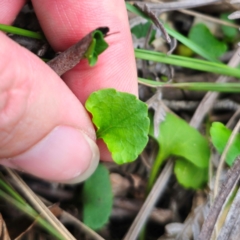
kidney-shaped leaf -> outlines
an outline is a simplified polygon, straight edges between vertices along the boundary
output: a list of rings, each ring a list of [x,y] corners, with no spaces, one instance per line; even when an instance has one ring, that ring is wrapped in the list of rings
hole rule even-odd
[[[97,128],[97,137],[103,139],[112,154],[112,158],[116,163],[121,164],[134,161],[144,148],[148,141],[149,122],[147,105],[139,100],[134,95],[127,93],[119,92],[114,89],[104,89],[92,93],[88,99],[85,105],[87,109],[93,116],[93,122]]]
[[[100,163],[99,166],[91,177],[85,181],[82,194],[83,204],[83,220],[86,225],[95,230],[102,228],[107,222],[109,218],[112,208],[112,200],[113,198],[109,174],[108,170]]]
[[[193,164],[190,162],[183,159],[177,159],[175,162],[174,168],[174,172],[179,183],[186,188],[190,188],[197,189],[202,188],[206,183],[208,179],[208,168],[201,168],[197,167]]]
[[[196,166],[202,168],[207,168],[210,156],[210,152],[207,140],[195,129],[186,122],[180,118],[172,114],[168,113],[164,121],[160,125],[160,132],[159,136],[157,140],[160,146],[160,153],[163,160],[170,156],[176,156],[181,157],[190,162]],[[150,135],[154,137],[153,134],[153,129],[150,130]]]
[[[226,127],[225,126],[225,125],[219,122],[214,122],[211,127],[210,129],[210,133],[213,144],[219,153],[222,154],[230,136],[232,132],[231,130]],[[230,166],[232,166],[233,163],[236,158],[236,157],[240,155],[240,134],[237,134],[237,135],[234,140],[227,153],[226,159],[226,163]]]

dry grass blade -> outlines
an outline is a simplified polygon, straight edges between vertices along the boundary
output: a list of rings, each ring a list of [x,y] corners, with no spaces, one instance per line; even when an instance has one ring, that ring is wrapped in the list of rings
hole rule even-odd
[[[6,170],[12,178],[16,186],[21,192],[25,197],[32,205],[35,209],[37,211],[61,234],[63,240],[64,239],[71,240],[75,240],[75,239],[65,227],[52,213],[43,203],[36,195],[27,185],[20,177],[18,174],[8,168],[5,168]]]
[[[0,239],[3,240],[11,240],[9,236],[7,228],[5,223],[1,214],[0,215]]]
[[[217,239],[220,240],[227,240],[225,239],[231,240],[236,239],[235,237],[239,238],[240,234],[240,227],[239,229],[240,221],[240,190],[238,190],[237,195],[236,195],[229,211],[227,217],[219,235]]]
[[[215,101],[219,95],[219,93],[215,92],[208,92],[204,97],[199,105],[192,118],[189,124],[195,128],[199,128],[204,118],[207,113],[212,107]],[[228,66],[232,67],[236,67],[239,65],[240,61],[239,52],[239,47],[231,59],[228,64]],[[224,83],[228,81],[229,77],[225,76],[221,76],[217,79],[216,83]]]
[[[207,218],[204,223],[200,234],[198,240],[210,240],[215,226],[218,218],[221,213],[224,206],[231,195],[240,177],[240,157],[238,157],[235,161],[234,165],[232,167],[228,172],[226,178],[225,184],[223,185],[219,194],[215,200],[213,205],[209,213]]]
[[[205,219],[206,214],[207,215],[209,208],[207,204],[203,204],[203,205],[198,206],[193,209],[185,221],[183,227],[182,231],[177,235],[175,240],[181,240],[186,239],[186,237],[187,235],[189,239],[197,239],[197,236],[199,236],[203,219]],[[192,236],[188,236],[190,235],[191,232]]]
[[[171,175],[173,166],[173,162],[172,161],[168,161],[158,178],[144,203],[135,219],[127,233],[124,238],[124,240],[136,240],[143,226],[146,222],[151,212],[157,201],[163,192],[169,179]]]
[[[58,206],[40,196],[39,195],[40,200],[44,203],[49,206],[50,210],[59,213],[56,215],[60,217],[61,222],[69,224],[72,224],[77,227],[76,228],[80,229],[88,236],[92,239],[97,240],[104,240],[104,238],[103,238],[90,228],[83,223],[78,219]]]
[[[226,125],[226,127],[231,128],[231,127],[234,123],[237,118],[238,120],[238,118],[240,115],[240,107],[239,107],[232,116],[231,118]]]

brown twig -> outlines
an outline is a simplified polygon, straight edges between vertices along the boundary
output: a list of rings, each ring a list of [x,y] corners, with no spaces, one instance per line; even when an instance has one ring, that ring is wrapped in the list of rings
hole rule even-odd
[[[97,29],[96,29],[91,32],[88,34],[78,42],[63,52],[61,53],[56,57],[48,62],[47,64],[60,76],[77,65],[84,57],[84,55],[88,49],[91,43],[92,39],[92,33],[97,30],[101,31],[104,35],[105,37],[109,30],[109,28],[107,27],[102,27]]]
[[[134,5],[147,15],[152,21],[157,28],[161,31],[163,37],[167,42],[170,46],[170,49],[167,54],[171,54],[175,49],[177,45],[177,42],[175,38],[171,39],[166,30],[164,26],[159,19],[155,13],[149,8],[147,4],[134,3]]]
[[[56,73],[60,76],[77,65],[84,56],[84,55],[91,43],[92,37],[91,33],[90,33],[87,35],[77,43],[69,48],[65,51],[61,53],[56,57],[47,63]]]
[[[152,21],[158,29],[160,29],[163,34],[163,35],[165,39],[169,44],[171,43],[171,39],[168,34],[163,25],[158,18],[153,12],[153,11],[150,10],[147,4],[142,4],[144,5],[137,3],[135,3],[134,6],[135,6],[145,13],[149,18],[151,18]]]

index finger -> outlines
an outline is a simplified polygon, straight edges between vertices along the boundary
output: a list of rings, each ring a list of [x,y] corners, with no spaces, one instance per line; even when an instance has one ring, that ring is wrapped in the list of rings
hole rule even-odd
[[[67,0],[33,0],[32,2],[41,25],[44,31],[46,36],[53,47],[57,51],[62,51],[75,43],[91,31],[102,26],[106,26],[110,28],[110,33],[115,33],[106,38],[107,42],[109,43],[109,47],[104,53],[100,55],[97,65],[93,68],[89,67],[86,61],[83,61],[73,69],[66,73],[63,77],[67,84],[83,104],[85,102],[90,93],[102,88],[115,88],[118,90],[132,93],[137,95],[137,76],[131,37],[125,5],[123,0],[109,0],[95,1],[83,0],[79,1]]]

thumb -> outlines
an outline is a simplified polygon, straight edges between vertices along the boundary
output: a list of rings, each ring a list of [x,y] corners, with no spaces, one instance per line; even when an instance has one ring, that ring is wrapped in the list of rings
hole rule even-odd
[[[95,142],[95,132],[90,119],[85,109],[64,83],[45,63],[28,51],[6,37],[4,34],[0,33],[0,41],[2,46],[0,49],[0,58],[5,60],[0,62],[0,137],[0,164],[23,171],[44,179],[52,181],[75,183],[86,179],[95,169],[99,160],[99,151]]]

